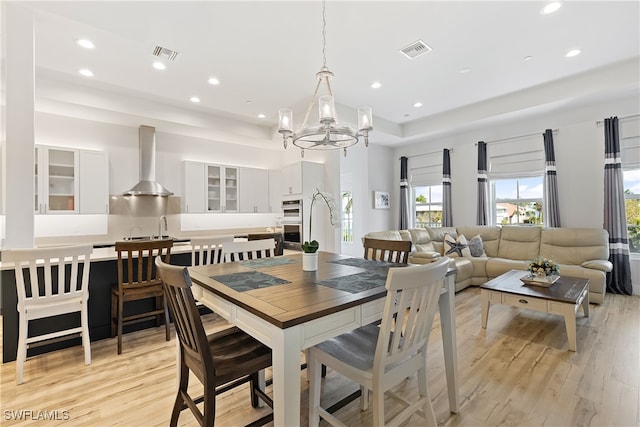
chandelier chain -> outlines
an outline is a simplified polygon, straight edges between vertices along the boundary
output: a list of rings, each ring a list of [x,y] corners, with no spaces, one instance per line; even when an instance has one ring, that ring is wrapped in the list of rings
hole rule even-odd
[[[326,0],[323,0],[322,5],[323,22],[322,27],[323,49],[322,47],[323,61],[323,68],[326,68]]]

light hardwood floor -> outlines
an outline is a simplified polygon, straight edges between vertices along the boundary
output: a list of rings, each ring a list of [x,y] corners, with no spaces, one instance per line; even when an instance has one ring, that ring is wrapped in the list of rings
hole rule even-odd
[[[438,423],[447,426],[640,426],[640,296],[607,295],[603,305],[591,305],[591,318],[584,318],[580,311],[577,320],[578,352],[569,352],[563,318],[496,304],[491,307],[487,330],[480,327],[480,297],[478,288],[471,288],[456,294],[456,306],[461,412],[453,415],[448,410],[440,330],[437,316],[430,342],[429,385]],[[123,355],[117,356],[115,338],[92,343],[92,365],[84,366],[81,346],[27,359],[25,367],[25,384],[15,385],[15,362],[1,365],[1,425],[140,426],[164,426],[168,424],[175,390],[175,334],[167,344],[161,327],[125,335]],[[217,426],[237,426],[253,421],[270,409],[253,410],[249,404],[248,390],[242,388],[219,397]],[[322,397],[331,403],[357,387],[329,371]],[[350,426],[371,426],[370,412],[360,413],[357,401],[336,413]],[[31,411],[34,417],[41,411],[58,411],[57,416],[68,420],[19,422],[10,418],[19,410]],[[304,371],[301,375],[301,425],[307,425],[307,383]],[[214,315],[206,315],[206,326],[209,332],[226,324]],[[182,427],[197,425],[189,411],[183,411],[179,423]],[[403,392],[412,393],[417,390],[415,378],[410,378],[400,387]],[[410,427],[422,425],[422,420],[415,415],[409,422]]]

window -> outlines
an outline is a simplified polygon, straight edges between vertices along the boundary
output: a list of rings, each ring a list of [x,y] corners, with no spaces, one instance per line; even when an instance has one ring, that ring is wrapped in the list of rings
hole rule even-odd
[[[493,198],[495,202],[494,207],[494,216],[495,224],[500,224],[504,225],[513,224],[543,224],[543,176],[534,177],[507,179],[496,179],[491,182]]]
[[[640,253],[640,169],[623,170],[623,182],[625,202],[625,208],[627,221],[629,244],[629,249],[631,253]]]
[[[342,243],[353,243],[353,214],[352,195],[352,191],[343,191],[341,195],[341,217]]]
[[[425,186],[412,186],[413,199],[415,202],[415,212],[414,223],[417,228],[432,227],[442,227],[442,184],[437,185]]]

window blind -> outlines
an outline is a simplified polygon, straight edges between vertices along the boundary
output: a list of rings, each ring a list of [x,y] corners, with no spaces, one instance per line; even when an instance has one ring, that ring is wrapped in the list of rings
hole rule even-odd
[[[640,122],[639,118],[634,120],[628,120],[623,122],[619,122],[620,142],[620,151],[622,166],[624,170],[640,168]]]
[[[543,135],[541,134],[531,135],[522,138],[496,142],[488,145],[489,169],[488,173],[490,179],[498,179],[539,176],[544,174],[545,161]]]
[[[410,186],[425,186],[438,185],[442,183],[442,152],[439,152],[410,159],[409,176]]]

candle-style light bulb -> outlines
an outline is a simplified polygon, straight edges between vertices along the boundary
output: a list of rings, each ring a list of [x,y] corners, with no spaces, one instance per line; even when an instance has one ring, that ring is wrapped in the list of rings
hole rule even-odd
[[[293,112],[289,109],[279,109],[279,132],[288,131],[292,131],[292,123],[293,121],[292,116]]]
[[[324,95],[319,98],[319,121],[322,123],[335,123],[335,111],[334,100],[332,96],[328,95]]]

